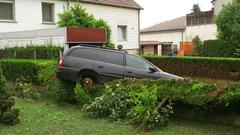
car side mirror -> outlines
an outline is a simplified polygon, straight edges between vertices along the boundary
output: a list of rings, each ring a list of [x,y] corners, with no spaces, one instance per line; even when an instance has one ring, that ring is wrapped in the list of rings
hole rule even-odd
[[[149,69],[151,72],[152,73],[156,72],[157,71],[156,68],[150,67],[149,68]]]

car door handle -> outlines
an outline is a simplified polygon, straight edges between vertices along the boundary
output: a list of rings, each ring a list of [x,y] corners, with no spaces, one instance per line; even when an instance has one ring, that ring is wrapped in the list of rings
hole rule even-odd
[[[127,71],[127,73],[131,73],[130,74],[134,72],[130,71]]]
[[[102,66],[98,66],[98,68],[105,68]]]

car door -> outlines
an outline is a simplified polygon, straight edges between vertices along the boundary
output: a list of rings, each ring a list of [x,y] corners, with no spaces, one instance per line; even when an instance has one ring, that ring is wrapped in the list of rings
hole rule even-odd
[[[95,67],[95,69],[99,75],[99,80],[103,82],[110,81],[116,79],[122,78],[123,77],[124,63],[124,57],[123,53],[120,53],[112,51],[99,51],[97,55],[97,57],[94,65]]]
[[[124,69],[124,73],[126,77],[137,78],[159,78],[159,74],[150,70],[150,68],[154,68],[150,63],[143,59],[137,56],[132,55],[128,54],[126,54],[125,59],[126,62],[125,63],[126,65]]]

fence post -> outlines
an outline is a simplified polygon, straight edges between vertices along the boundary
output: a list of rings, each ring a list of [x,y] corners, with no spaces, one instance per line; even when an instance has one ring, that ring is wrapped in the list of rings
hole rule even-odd
[[[37,55],[35,49],[34,52],[34,59],[37,59]]]
[[[15,59],[17,55],[17,51],[14,51],[14,57]]]

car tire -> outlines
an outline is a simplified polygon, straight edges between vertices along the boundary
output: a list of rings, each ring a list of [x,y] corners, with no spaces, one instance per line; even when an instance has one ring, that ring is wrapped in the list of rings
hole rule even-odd
[[[97,82],[97,77],[96,73],[95,73],[91,71],[85,71],[81,73],[81,82],[82,86],[88,88],[92,86],[93,84]]]

